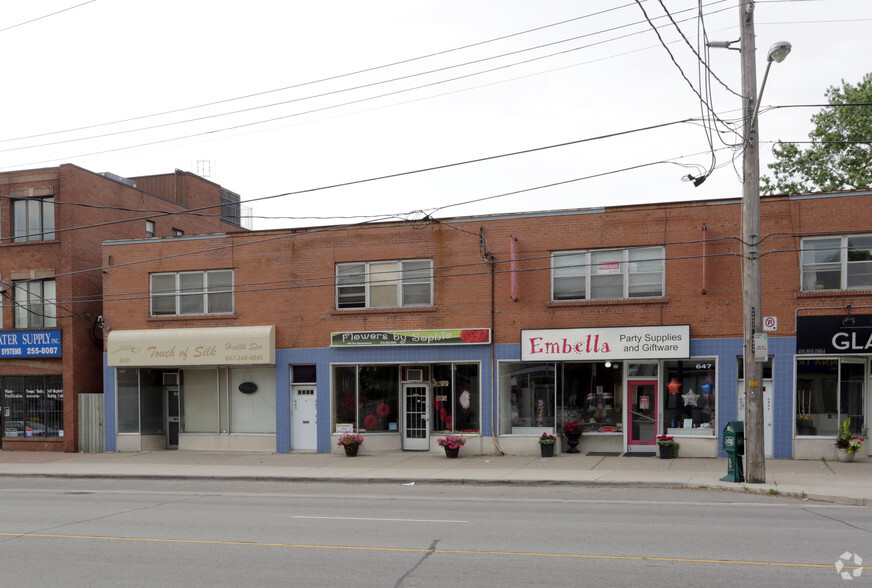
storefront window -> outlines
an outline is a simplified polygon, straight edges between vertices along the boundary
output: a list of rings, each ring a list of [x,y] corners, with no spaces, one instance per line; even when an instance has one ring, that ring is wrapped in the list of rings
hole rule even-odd
[[[624,395],[622,387],[623,375],[622,364],[618,362],[607,362],[603,363],[567,363],[562,365],[562,388],[560,396],[559,427],[569,422],[578,420],[584,423],[583,432],[617,432],[622,430],[623,399]]]
[[[181,433],[220,433],[219,417],[218,376],[218,370],[186,369],[181,374],[182,378],[181,395]]]
[[[230,399],[231,433],[275,433],[276,429],[275,385],[275,369],[270,368],[247,368],[241,369],[235,368],[230,370]],[[255,384],[246,386],[241,384]],[[255,390],[250,392],[255,385]]]
[[[0,376],[0,389],[2,389],[2,401],[4,421],[3,437],[63,437],[63,392],[62,375],[54,376]]]
[[[671,435],[693,435],[714,436],[716,420],[715,371],[716,367],[714,359],[693,359],[678,361],[664,361],[663,421],[665,433]]]
[[[139,433],[139,386],[138,369],[117,369],[116,374],[117,396],[118,433]]]
[[[500,434],[540,434],[545,431],[554,432],[555,426],[556,372],[555,363],[511,362],[502,362],[499,368],[500,412]]]
[[[397,366],[391,365],[371,365],[359,367],[358,407],[358,429],[364,432],[385,432],[391,430],[389,422],[397,423],[399,403],[399,370]]]
[[[478,364],[438,364],[433,366],[431,425],[432,432],[443,433],[453,432],[462,433],[480,433],[480,397],[479,368]]]
[[[826,436],[836,436],[840,423],[850,416],[851,428],[853,433],[861,434],[865,421],[863,405],[865,370],[865,360],[833,359],[799,359],[797,363],[797,384],[796,417],[797,435]]]
[[[378,432],[395,431],[399,416],[399,367],[395,365],[362,365],[358,366],[333,366],[334,410],[335,424],[353,424],[356,430],[363,432]]]

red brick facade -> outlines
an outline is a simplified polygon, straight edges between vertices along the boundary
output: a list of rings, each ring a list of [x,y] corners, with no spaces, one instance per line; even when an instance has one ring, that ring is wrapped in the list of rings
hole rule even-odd
[[[167,237],[175,227],[189,234],[242,230],[238,227],[221,221],[221,186],[180,170],[165,176],[174,184],[186,187],[186,205],[176,204],[171,196],[153,194],[114,179],[68,164],[57,167],[0,173],[0,232],[3,254],[0,258],[0,279],[6,292],[2,309],[2,332],[16,332],[14,316],[15,303],[11,298],[13,281],[38,278],[56,280],[57,326],[48,328],[61,330],[62,357],[45,359],[0,359],[0,376],[62,375],[64,395],[63,410],[63,436],[52,438],[3,438],[3,449],[77,452],[77,398],[79,394],[102,393],[102,331],[94,326],[98,316],[103,314],[102,300],[103,282],[101,243],[108,239],[146,238],[146,218],[154,221],[156,236]],[[13,237],[13,202],[17,200],[52,196],[54,203],[54,239],[16,242]],[[181,213],[205,206],[215,207],[201,211],[207,216],[194,216]]]

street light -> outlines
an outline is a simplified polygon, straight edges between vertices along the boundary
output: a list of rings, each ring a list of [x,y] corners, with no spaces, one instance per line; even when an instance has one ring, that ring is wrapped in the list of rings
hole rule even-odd
[[[749,124],[755,127],[760,104],[772,62],[780,63],[785,59],[792,49],[791,43],[786,41],[780,41],[773,44],[768,51],[767,60],[767,65],[759,94],[757,99],[753,116]]]

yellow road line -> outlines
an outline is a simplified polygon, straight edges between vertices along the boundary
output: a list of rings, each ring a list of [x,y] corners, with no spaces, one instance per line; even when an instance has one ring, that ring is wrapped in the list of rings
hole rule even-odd
[[[415,548],[374,547],[280,543],[233,541],[131,537],[97,536],[32,533],[0,533],[0,537],[21,537],[115,541],[193,544],[296,548],[311,549],[398,552],[479,555],[588,559],[675,562],[713,564],[722,564],[814,568],[833,568],[834,564],[822,564],[708,559],[606,555],[584,554],[565,554],[530,552],[489,551],[485,550],[458,550]],[[847,566],[843,569],[855,569],[856,566]]]

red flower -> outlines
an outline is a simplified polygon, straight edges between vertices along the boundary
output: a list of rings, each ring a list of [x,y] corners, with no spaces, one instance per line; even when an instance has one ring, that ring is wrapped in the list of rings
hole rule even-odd
[[[460,334],[460,338],[467,343],[487,343],[489,340],[489,331],[485,329],[475,329],[473,330],[462,330]]]
[[[383,402],[377,406],[377,410],[376,411],[378,416],[383,417],[387,417],[390,413],[390,406]]]
[[[368,429],[375,428],[378,423],[377,415],[369,414],[364,417],[364,427]]]

